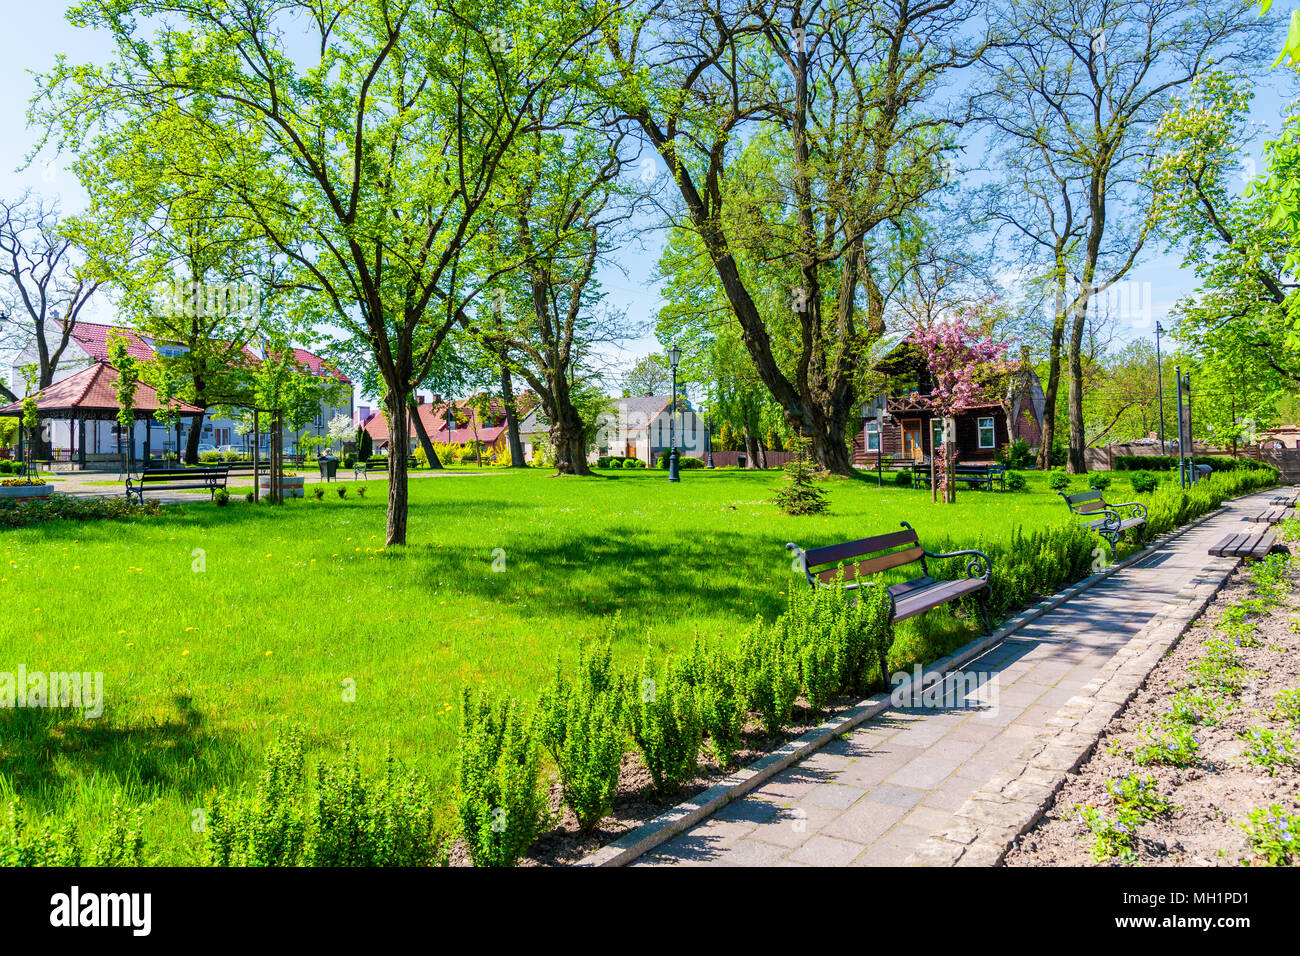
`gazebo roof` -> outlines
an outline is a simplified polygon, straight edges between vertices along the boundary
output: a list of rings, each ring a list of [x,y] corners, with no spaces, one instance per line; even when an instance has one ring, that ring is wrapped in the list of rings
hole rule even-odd
[[[115,386],[119,374],[117,369],[105,362],[96,363],[48,387],[35,394],[39,418],[62,418],[114,420],[121,407],[116,396]],[[160,408],[156,388],[146,383],[138,381],[133,402],[136,420],[149,418]],[[169,404],[183,416],[200,418],[204,413],[203,409],[177,399]],[[0,416],[21,416],[23,412],[22,401],[17,401],[0,408]]]

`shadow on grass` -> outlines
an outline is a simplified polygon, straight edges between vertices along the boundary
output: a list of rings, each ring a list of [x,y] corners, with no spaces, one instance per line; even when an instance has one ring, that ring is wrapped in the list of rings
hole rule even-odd
[[[107,781],[112,789],[123,789],[136,801],[166,794],[196,797],[240,779],[253,756],[236,738],[207,729],[204,715],[192,706],[189,696],[177,694],[171,699],[175,712],[164,719],[131,726],[116,726],[110,710],[98,719],[86,719],[76,710],[53,708],[14,708],[0,710],[0,771],[21,799],[47,810],[62,807],[89,781]]]

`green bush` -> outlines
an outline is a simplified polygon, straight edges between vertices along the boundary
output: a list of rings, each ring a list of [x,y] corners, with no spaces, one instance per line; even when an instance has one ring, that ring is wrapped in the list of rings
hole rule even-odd
[[[1071,482],[1070,476],[1065,472],[1057,470],[1053,470],[1050,474],[1048,482],[1050,488],[1057,491],[1062,491],[1069,487]]]
[[[786,642],[794,651],[799,662],[803,693],[814,711],[820,711],[827,700],[836,694],[859,693],[868,686],[879,667],[881,687],[888,684],[888,654],[893,642],[892,603],[883,582],[872,579],[850,596],[843,588],[844,574],[841,570],[834,586],[813,588],[791,587],[786,611],[777,622]]]
[[[644,469],[647,467],[645,462],[638,458],[628,458],[623,461],[623,467],[626,469]]]
[[[698,637],[693,647],[690,661],[689,678],[696,692],[703,729],[708,738],[711,752],[723,767],[729,766],[740,745],[740,737],[747,711],[745,700],[740,685],[736,661],[715,647],[707,647]]]
[[[679,469],[701,469],[706,467],[704,461],[697,457],[690,457],[684,456],[679,458]]]
[[[1005,482],[1007,491],[1022,491],[1026,486],[1027,482],[1025,476],[1018,472],[1010,471],[1005,476]]]
[[[228,490],[224,488],[220,488],[215,491],[213,499],[215,503],[218,507],[224,507],[228,505],[230,498]]]
[[[222,454],[218,451],[204,451],[199,453],[199,461],[205,463],[218,463],[222,461]]]
[[[739,682],[749,708],[758,715],[767,734],[775,735],[790,723],[794,701],[800,690],[799,664],[796,654],[787,645],[782,628],[765,624],[757,618],[755,623],[741,638],[738,670]]]
[[[18,801],[10,802],[0,828],[0,867],[119,867],[144,865],[143,809],[122,807],[115,793],[108,814],[107,824],[98,838],[87,847],[73,818],[54,820],[38,816],[34,822],[27,817]]]
[[[677,792],[683,783],[694,775],[703,734],[703,729],[696,695],[685,670],[669,660],[657,675],[648,659],[643,664],[638,684],[630,688],[628,707],[631,733],[650,773],[656,791],[662,796]]]
[[[458,773],[457,810],[461,828],[475,866],[513,866],[530,848],[547,820],[546,798],[539,783],[540,747],[533,723],[524,721],[513,701],[504,700],[494,706],[484,694],[476,700],[468,689],[464,692]]]
[[[903,487],[911,487],[912,483],[912,475],[910,470],[901,470],[895,472],[893,476],[893,481],[896,486]]]
[[[155,517],[167,513],[156,499],[146,499],[142,505],[122,497],[99,497],[79,498],[64,494],[55,493],[45,500],[17,499],[0,499],[0,527],[21,527],[51,520],[68,520],[87,521],[92,520],[135,519],[145,517]]]
[[[1105,473],[1096,473],[1089,476],[1089,484],[1092,489],[1104,492],[1112,484],[1112,479],[1110,475]]]
[[[389,754],[382,775],[374,782],[365,781],[355,752],[345,740],[341,762],[320,764],[314,789],[307,773],[303,736],[295,730],[279,736],[267,751],[265,768],[253,794],[222,794],[214,798],[205,826],[205,857],[208,864],[220,866],[427,866],[444,860],[433,799],[424,779],[407,771]]]
[[[1004,445],[995,455],[995,460],[1009,469],[1026,468],[1033,462],[1033,454],[1029,443],[1022,439],[1016,439],[1008,445]]]
[[[610,809],[617,790],[621,760],[624,750],[623,714],[624,688],[612,669],[610,644],[580,648],[577,671],[573,680],[566,677],[558,659],[553,677],[540,694],[538,706],[538,736],[557,766],[565,803],[575,814],[583,831],[590,831]]]
[[[1129,480],[1133,491],[1138,494],[1147,494],[1152,492],[1158,487],[1160,480],[1158,475],[1148,471],[1139,471],[1133,473]]]

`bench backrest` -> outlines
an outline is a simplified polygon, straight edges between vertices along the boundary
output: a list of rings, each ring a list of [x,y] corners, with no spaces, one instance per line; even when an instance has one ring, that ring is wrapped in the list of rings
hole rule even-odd
[[[1094,488],[1084,492],[1068,495],[1063,492],[1058,492],[1065,500],[1072,511],[1078,514],[1090,514],[1107,511],[1108,507],[1105,502],[1102,493]]]
[[[801,552],[794,544],[787,544],[787,549],[798,552],[801,567],[810,583],[834,581],[839,574],[839,565],[844,564],[844,581],[854,581],[871,575],[919,561],[926,574],[924,550],[920,545],[917,533],[904,521],[904,530]]]
[[[201,480],[224,477],[228,471],[227,465],[201,468],[151,469],[142,472],[139,481],[172,481],[184,479]]]

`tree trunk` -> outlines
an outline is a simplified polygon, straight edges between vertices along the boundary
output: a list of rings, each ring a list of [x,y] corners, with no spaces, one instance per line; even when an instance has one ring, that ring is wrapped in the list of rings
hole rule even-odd
[[[552,441],[555,449],[557,474],[591,475],[586,456],[586,445],[583,437],[584,425],[576,410],[567,403],[557,416],[551,430]]]
[[[385,400],[390,428],[388,463],[388,496],[386,546],[406,545],[408,506],[408,493],[407,460],[410,444],[406,417],[410,394],[404,394],[390,382]]]
[[[519,431],[518,413],[510,374],[503,355],[503,360],[501,366],[501,388],[506,414],[506,425],[509,451],[511,460],[510,468],[526,468],[527,464],[524,460],[524,453]]]
[[[185,464],[193,465],[198,463],[199,459],[198,447],[201,441],[202,425],[203,417],[191,418],[191,425],[187,437],[183,460]]]
[[[743,425],[743,434],[745,450],[747,459],[746,468],[755,470],[759,468],[757,443],[750,426],[747,415]]]
[[[1085,293],[1076,305],[1069,352],[1069,447],[1066,471],[1071,474],[1085,474],[1087,470],[1084,453],[1085,441],[1083,414],[1083,393],[1081,348],[1086,321],[1088,298]]]
[[[1052,466],[1052,447],[1055,441],[1057,400],[1060,380],[1060,369],[1061,347],[1064,337],[1066,315],[1062,309],[1057,309],[1050,341],[1048,378],[1044,388],[1044,407],[1040,448],[1037,461],[1037,465],[1040,470],[1049,470]]]
[[[417,435],[418,440],[427,458],[430,469],[441,469],[442,465],[437,455],[423,422],[422,417],[419,413],[418,405],[412,404],[410,408],[411,423]]]

